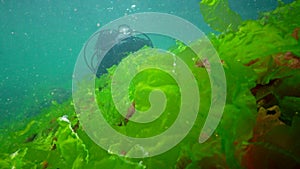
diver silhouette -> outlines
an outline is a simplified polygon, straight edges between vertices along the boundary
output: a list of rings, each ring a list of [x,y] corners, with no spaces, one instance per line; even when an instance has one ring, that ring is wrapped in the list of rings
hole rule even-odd
[[[116,64],[117,64],[125,57],[129,54],[137,51],[145,46],[153,47],[151,39],[145,34],[141,32],[131,29],[128,25],[125,24],[118,26],[118,30],[110,29],[102,30],[93,35],[98,37],[96,43],[94,47],[94,52],[90,59],[86,56],[86,47],[90,41],[88,41],[84,49],[84,58],[87,65],[91,71],[95,73],[97,77],[99,77],[104,74],[107,73],[107,69]]]

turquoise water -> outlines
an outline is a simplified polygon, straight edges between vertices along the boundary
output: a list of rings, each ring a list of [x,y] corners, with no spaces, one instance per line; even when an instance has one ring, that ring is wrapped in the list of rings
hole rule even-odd
[[[229,9],[225,0],[205,0],[199,5],[200,0],[167,0],[155,1],[119,0],[109,1],[105,0],[85,1],[12,1],[0,0],[0,7],[0,135],[0,168],[190,168],[261,168],[299,168],[299,140],[300,122],[299,113],[300,93],[298,89],[300,78],[299,42],[300,32],[299,18],[300,0],[291,4],[281,5],[293,1],[261,0],[229,0]],[[149,35],[155,48],[167,49],[176,55],[162,54],[159,50],[148,48],[129,55],[119,67],[125,66],[121,76],[111,75],[119,69],[111,68],[108,75],[104,75],[92,82],[95,86],[95,90],[84,83],[72,83],[74,67],[79,53],[83,53],[82,46],[87,46],[89,56],[99,57],[102,51],[95,47],[93,43],[103,43],[95,40],[98,36],[89,37],[95,32],[110,22],[125,15],[134,14],[139,12],[157,12],[173,14],[191,22],[208,36],[220,56],[218,64],[223,65],[226,77],[215,84],[208,80],[207,75],[213,74],[216,62],[206,59],[212,50],[202,38],[190,46],[199,49],[202,59],[198,60],[194,53],[182,43],[177,43],[174,48],[174,40],[158,35]],[[181,119],[176,135],[163,138],[153,144],[145,144],[126,145],[132,141],[120,139],[98,119],[93,106],[97,106],[110,126],[121,134],[141,139],[162,133],[177,125],[177,119]],[[162,105],[163,100],[153,99],[151,91],[160,90],[166,94],[167,102],[165,110],[157,120],[145,125],[135,121],[140,112],[157,104]],[[143,71],[144,66],[151,65],[151,56],[156,61],[171,66],[170,73],[187,76],[179,83],[170,76],[155,68]],[[212,115],[208,110],[213,104],[224,109],[222,117],[215,113],[212,117],[221,118],[216,129],[211,125],[202,127],[202,121],[214,122],[208,117]],[[152,150],[163,150],[164,145],[172,145],[170,140],[179,141],[172,149],[152,157],[148,157]],[[141,72],[131,80],[129,67],[136,67]],[[181,58],[193,74],[181,73]],[[199,91],[187,82],[193,81],[189,76],[195,76]],[[200,102],[200,107],[197,118],[191,114]],[[174,30],[175,34],[191,35],[191,32]],[[123,95],[127,87],[130,101],[123,105],[127,100]],[[193,119],[182,121],[181,112]],[[115,142],[104,148],[97,145],[102,143]],[[193,124],[192,130],[184,130],[186,124]],[[100,134],[95,140],[90,134],[95,134],[98,129]],[[183,133],[187,134],[183,140],[176,136]],[[126,114],[121,116],[117,105],[121,105],[121,110]],[[76,64],[76,81],[80,72]],[[76,90],[72,101],[72,84]],[[135,153],[140,153],[137,159],[131,159]],[[211,92],[217,91],[217,97],[210,96]],[[121,52],[112,54],[116,59]],[[219,102],[219,98],[224,101],[225,107]],[[179,103],[187,108],[182,111]],[[183,89],[189,89],[190,94],[185,93]],[[161,112],[157,109],[152,109],[154,113]],[[227,90],[222,89],[225,81]],[[222,71],[214,74],[222,76]],[[214,84],[218,90],[213,90]],[[204,144],[202,139],[208,139]],[[200,94],[201,102],[197,99]],[[120,99],[116,101],[116,94]],[[155,117],[152,112],[149,116]],[[96,98],[92,97],[94,91]]]
[[[36,0],[24,1],[11,1],[1,0],[0,7],[0,25],[1,29],[0,36],[0,112],[0,128],[7,128],[11,122],[21,121],[24,118],[33,116],[37,114],[45,107],[49,106],[53,100],[60,102],[70,97],[71,93],[72,74],[74,65],[77,57],[83,45],[90,36],[100,27],[115,19],[125,15],[140,12],[161,12],[173,14],[183,18],[191,22],[206,33],[213,32],[203,20],[199,8],[199,0],[183,1],[179,0],[149,1],[139,1],[133,0],[122,1],[118,0],[112,1],[105,0],[89,1],[40,1]],[[277,5],[277,0],[271,0],[265,1],[247,0],[239,1],[231,0],[230,7],[241,15],[243,19],[256,19],[260,12],[274,9]]]

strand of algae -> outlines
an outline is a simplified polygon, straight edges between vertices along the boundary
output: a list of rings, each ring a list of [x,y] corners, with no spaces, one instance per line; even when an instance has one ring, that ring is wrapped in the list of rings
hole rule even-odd
[[[28,123],[24,130],[22,130],[16,133],[18,136],[21,136],[28,132],[35,123],[37,123],[37,121],[33,120],[29,123]]]
[[[240,16],[235,12],[230,9],[229,5],[228,0],[202,0],[200,3],[200,11],[204,18],[204,21],[209,24],[210,27],[215,30],[220,32],[224,32],[228,30],[231,30],[235,31],[242,22],[242,20]]]

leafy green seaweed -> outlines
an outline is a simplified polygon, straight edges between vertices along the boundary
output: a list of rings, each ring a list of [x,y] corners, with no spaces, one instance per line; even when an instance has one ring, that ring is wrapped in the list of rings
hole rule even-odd
[[[205,22],[209,24],[210,27],[217,31],[222,32],[230,30],[236,31],[237,30],[239,25],[243,22],[241,18],[237,13],[230,9],[228,0],[201,0],[200,5],[200,10],[204,18]]]
[[[185,138],[174,148],[162,154],[153,157],[133,159],[126,157],[126,152],[105,151],[92,141],[86,133],[75,112],[73,102],[69,100],[62,103],[53,102],[51,107],[46,109],[39,115],[29,119],[25,119],[23,124],[11,124],[15,128],[9,132],[0,132],[0,168],[144,168],[213,168],[217,167],[226,168],[271,168],[275,165],[283,167],[292,167],[296,168],[300,166],[299,144],[300,78],[300,44],[299,39],[300,1],[297,0],[290,4],[281,5],[273,11],[262,14],[260,20],[246,21],[241,21],[239,16],[230,9],[227,1],[207,0],[201,0],[200,5],[201,12],[207,13],[205,19],[213,29],[223,32],[219,35],[210,35],[210,40],[219,54],[226,75],[227,87],[227,96],[226,103],[222,118],[217,128],[213,134],[206,142],[199,144],[198,139],[211,103],[211,89],[208,74],[209,70],[205,68],[205,65],[189,47],[179,42],[170,51],[186,63],[196,79],[200,96],[200,105],[198,115],[193,127]],[[128,97],[131,103],[126,110],[130,111],[130,106],[140,110],[147,110],[150,106],[150,102],[147,98],[154,89],[161,89],[165,94],[168,102],[160,118],[148,124],[142,125],[125,118],[119,114],[113,102],[111,87],[112,78],[118,66],[109,67],[108,73],[95,80],[96,90],[91,92],[95,92],[97,103],[105,119],[116,130],[131,137],[149,137],[165,131],[175,120],[180,108],[180,90],[175,80],[165,72],[155,69],[144,70],[135,76],[130,83],[128,90]],[[140,60],[136,60],[131,56],[152,55],[161,58],[165,55],[153,49],[145,48],[122,60],[125,65],[141,65]],[[205,42],[201,40],[191,43],[194,47],[204,50]],[[223,20],[217,20],[224,15],[228,16]],[[161,59],[160,62],[167,62],[167,60]],[[132,80],[125,76],[124,80]],[[169,140],[160,140],[164,142]]]

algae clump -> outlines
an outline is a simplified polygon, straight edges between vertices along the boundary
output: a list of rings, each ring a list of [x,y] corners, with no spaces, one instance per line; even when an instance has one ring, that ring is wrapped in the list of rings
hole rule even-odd
[[[228,0],[202,0],[200,3],[200,10],[204,18],[204,21],[213,29],[220,32],[224,32],[228,30],[236,31],[237,30],[239,25],[243,22],[241,18],[237,13],[230,9],[229,5]]]

